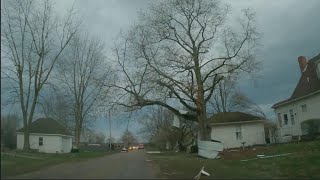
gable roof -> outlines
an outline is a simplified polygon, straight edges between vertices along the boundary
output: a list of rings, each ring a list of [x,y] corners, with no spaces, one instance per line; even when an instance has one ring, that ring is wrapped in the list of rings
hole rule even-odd
[[[64,127],[59,123],[55,120],[51,118],[40,118],[35,121],[31,123],[30,132],[31,133],[35,133],[52,134],[70,135],[71,135],[66,129],[65,127]],[[24,128],[22,128],[17,131],[18,132],[24,132]]]
[[[263,118],[249,114],[241,112],[221,112],[214,115],[207,120],[209,120],[209,124],[214,124],[227,123],[244,122],[248,122],[253,121],[262,120]]]
[[[320,80],[317,76],[316,67],[318,62],[320,58],[320,54],[318,54],[318,55],[308,61],[305,69],[302,73],[300,78],[290,98],[287,99],[274,104],[271,108],[275,108],[289,102],[294,100],[311,94],[320,91]]]

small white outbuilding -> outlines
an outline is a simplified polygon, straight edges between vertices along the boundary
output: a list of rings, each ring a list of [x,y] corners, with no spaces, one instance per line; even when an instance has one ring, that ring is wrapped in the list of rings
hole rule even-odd
[[[40,118],[33,122],[32,123],[30,129],[30,134],[29,138],[30,146],[31,149],[38,150],[39,152],[50,153],[67,153],[71,152],[72,146],[72,140],[73,136],[71,136],[63,126],[52,118]],[[23,149],[24,141],[24,128],[17,130],[17,149]]]
[[[260,117],[254,116],[246,113],[238,112],[226,112],[222,113],[218,113],[211,117],[209,119],[211,130],[211,139],[219,141],[223,143],[223,149],[234,148],[244,146],[248,146],[262,144],[266,144],[264,127],[265,121]]]

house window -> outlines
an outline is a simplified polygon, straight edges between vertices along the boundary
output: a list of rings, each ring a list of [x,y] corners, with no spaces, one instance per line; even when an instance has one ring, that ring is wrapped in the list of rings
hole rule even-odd
[[[308,105],[305,104],[301,105],[302,112],[307,112],[307,106]]]
[[[39,137],[39,146],[42,146],[43,144],[43,137]]]
[[[288,115],[286,114],[284,114],[284,125],[287,125],[288,123]]]
[[[236,128],[236,138],[237,140],[241,140],[242,138],[241,125],[237,125]]]
[[[282,126],[282,124],[281,113],[278,113],[278,121],[281,128]]]
[[[293,111],[291,108],[289,111],[291,123],[293,126],[295,124],[294,120],[294,116]]]

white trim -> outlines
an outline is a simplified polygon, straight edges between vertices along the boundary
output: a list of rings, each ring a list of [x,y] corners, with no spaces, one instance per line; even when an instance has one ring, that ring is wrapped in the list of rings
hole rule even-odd
[[[255,120],[251,121],[246,121],[234,122],[220,123],[212,123],[210,124],[211,126],[220,125],[237,124],[248,123],[265,122],[263,121],[265,120]]]
[[[314,92],[309,94],[295,99],[281,103],[273,107],[275,109],[278,107],[291,103],[292,103],[301,99],[306,98],[315,94],[320,93],[320,90],[318,90]]]
[[[39,135],[52,136],[56,136],[69,137],[73,138],[73,136],[60,134],[53,134],[39,133],[30,133],[30,135]],[[18,134],[23,134],[23,132],[15,132]]]

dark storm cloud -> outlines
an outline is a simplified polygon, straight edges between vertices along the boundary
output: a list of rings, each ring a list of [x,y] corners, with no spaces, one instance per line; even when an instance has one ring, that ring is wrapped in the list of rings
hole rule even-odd
[[[91,1],[87,0],[77,0],[76,3],[76,7],[80,15],[84,17],[83,28],[92,34],[106,41],[107,47],[111,47],[117,36],[121,30],[126,31],[137,19],[137,12],[141,9],[146,8],[151,1],[137,0],[106,0],[108,1],[102,0]]]
[[[251,7],[256,11],[257,23],[259,29],[262,34],[261,47],[257,59],[263,63],[262,69],[259,73],[259,77],[256,81],[255,85],[249,80],[244,79],[239,82],[240,89],[249,96],[249,98],[261,106],[268,116],[272,116],[273,113],[271,108],[272,104],[290,97],[300,77],[300,72],[297,60],[298,56],[303,55],[309,59],[320,53],[320,15],[319,10],[320,4],[320,0],[310,0],[306,1],[296,0],[282,0],[278,1],[262,0],[242,0],[240,1],[230,0],[224,1],[230,4],[232,8],[232,16],[235,17],[239,16],[241,8]],[[89,33],[102,39],[106,42],[108,48],[111,47],[114,41],[121,30],[126,31],[137,19],[137,12],[141,9],[145,9],[151,1],[147,0],[76,0],[75,7],[80,15],[84,17],[83,26]],[[73,4],[74,0],[56,0],[57,11],[62,13]]]
[[[272,104],[290,97],[298,81],[301,74],[297,60],[298,56],[302,55],[309,59],[320,53],[320,23],[317,23],[320,17],[320,13],[318,11],[318,7],[320,7],[320,1],[315,0],[305,1],[284,1],[247,1],[237,4],[238,7],[242,7],[246,5],[255,8],[257,13],[257,21],[259,28],[263,35],[261,40],[262,46],[257,59],[263,62],[262,70],[259,74],[260,77],[254,87],[251,81],[245,81],[240,84],[241,89],[253,100],[257,103],[265,107],[269,115],[272,111],[270,107]]]

